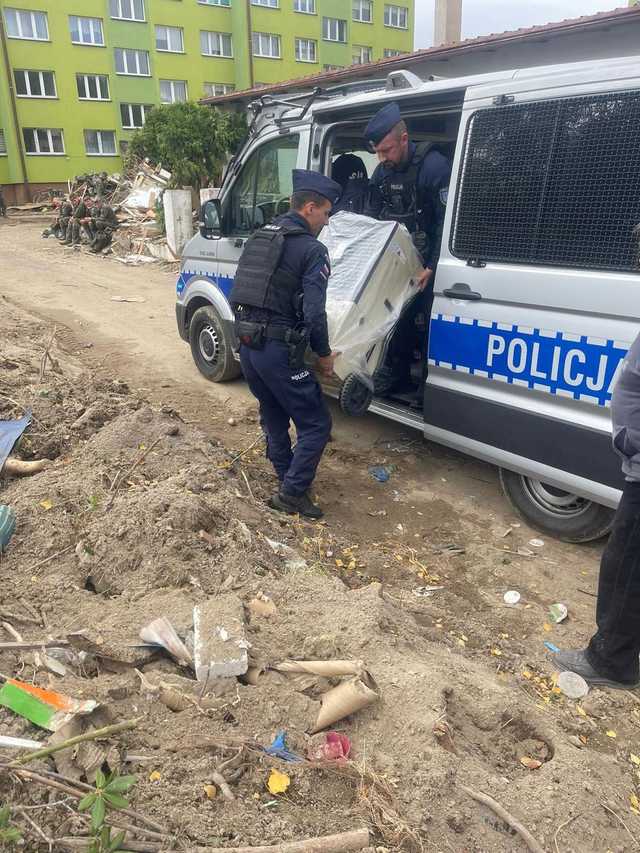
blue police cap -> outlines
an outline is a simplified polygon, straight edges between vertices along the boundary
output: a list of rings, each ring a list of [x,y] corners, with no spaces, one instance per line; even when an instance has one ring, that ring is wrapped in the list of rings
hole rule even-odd
[[[298,169],[294,169],[292,173],[293,187],[293,192],[308,191],[312,191],[321,195],[327,199],[334,205],[338,200],[342,192],[342,188],[340,184],[328,177],[320,173],[314,171]]]
[[[365,138],[373,145],[378,145],[382,140],[393,128],[397,124],[402,120],[400,109],[396,101],[386,105],[375,114],[368,124],[365,131]]]

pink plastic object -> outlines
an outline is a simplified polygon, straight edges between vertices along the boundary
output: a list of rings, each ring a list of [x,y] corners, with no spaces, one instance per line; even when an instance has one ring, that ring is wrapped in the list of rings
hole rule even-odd
[[[348,737],[337,732],[332,731],[325,734],[325,742],[316,746],[311,747],[308,754],[309,760],[322,761],[346,760],[350,756],[351,750],[351,743]]]

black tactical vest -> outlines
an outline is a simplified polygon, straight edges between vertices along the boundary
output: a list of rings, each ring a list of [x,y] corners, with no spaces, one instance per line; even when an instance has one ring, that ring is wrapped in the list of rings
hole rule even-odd
[[[299,298],[302,291],[302,282],[300,278],[283,270],[280,265],[286,236],[310,233],[305,227],[270,224],[258,230],[248,239],[239,261],[229,299],[234,310],[238,305],[267,309],[275,313],[297,319]]]
[[[415,235],[424,231],[424,225],[421,215],[423,211],[424,201],[420,196],[417,186],[417,181],[420,169],[425,158],[432,145],[429,141],[417,144],[412,160],[405,171],[392,171],[382,179],[378,187],[383,200],[383,204],[379,218],[383,220],[400,222],[406,226],[410,233]]]

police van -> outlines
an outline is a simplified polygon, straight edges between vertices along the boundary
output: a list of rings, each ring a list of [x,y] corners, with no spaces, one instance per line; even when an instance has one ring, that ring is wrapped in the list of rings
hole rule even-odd
[[[434,284],[434,300],[424,333],[428,335],[423,412],[414,411],[402,399],[374,397],[370,411],[422,431],[426,438],[499,466],[502,487],[514,507],[533,525],[566,541],[584,542],[606,534],[623,485],[619,462],[611,448],[610,400],[622,359],[640,328],[640,59],[636,57],[500,72],[464,78],[421,80],[409,71],[392,72],[386,79],[278,99],[265,96],[251,105],[249,136],[226,170],[220,197],[203,205],[200,232],[186,245],[177,287],[177,324],[201,374],[216,382],[239,376],[228,296],[242,247],[250,234],[288,209],[292,168],[310,168],[329,174],[334,159],[345,152],[361,157],[371,172],[376,160],[362,140],[366,123],[387,102],[398,101],[411,138],[449,147],[453,163],[441,252]]]

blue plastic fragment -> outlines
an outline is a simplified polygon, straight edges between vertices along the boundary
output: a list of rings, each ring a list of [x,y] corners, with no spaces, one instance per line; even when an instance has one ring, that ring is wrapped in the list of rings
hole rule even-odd
[[[31,412],[28,412],[23,418],[12,420],[0,420],[0,472],[7,458],[18,440],[31,421]]]
[[[373,476],[374,479],[381,483],[387,482],[390,478],[393,468],[390,466],[385,466],[380,465],[376,466],[370,466],[368,469],[369,473]]]
[[[10,506],[4,505],[0,505],[0,555],[4,552],[15,530],[16,524],[16,515],[14,511]]]
[[[544,642],[545,647],[549,649],[551,652],[556,653],[560,652],[560,649],[552,643],[548,641]]]
[[[286,746],[286,731],[279,731],[270,746],[264,748],[265,753],[289,762],[300,762],[304,760],[302,757],[289,751]]]

